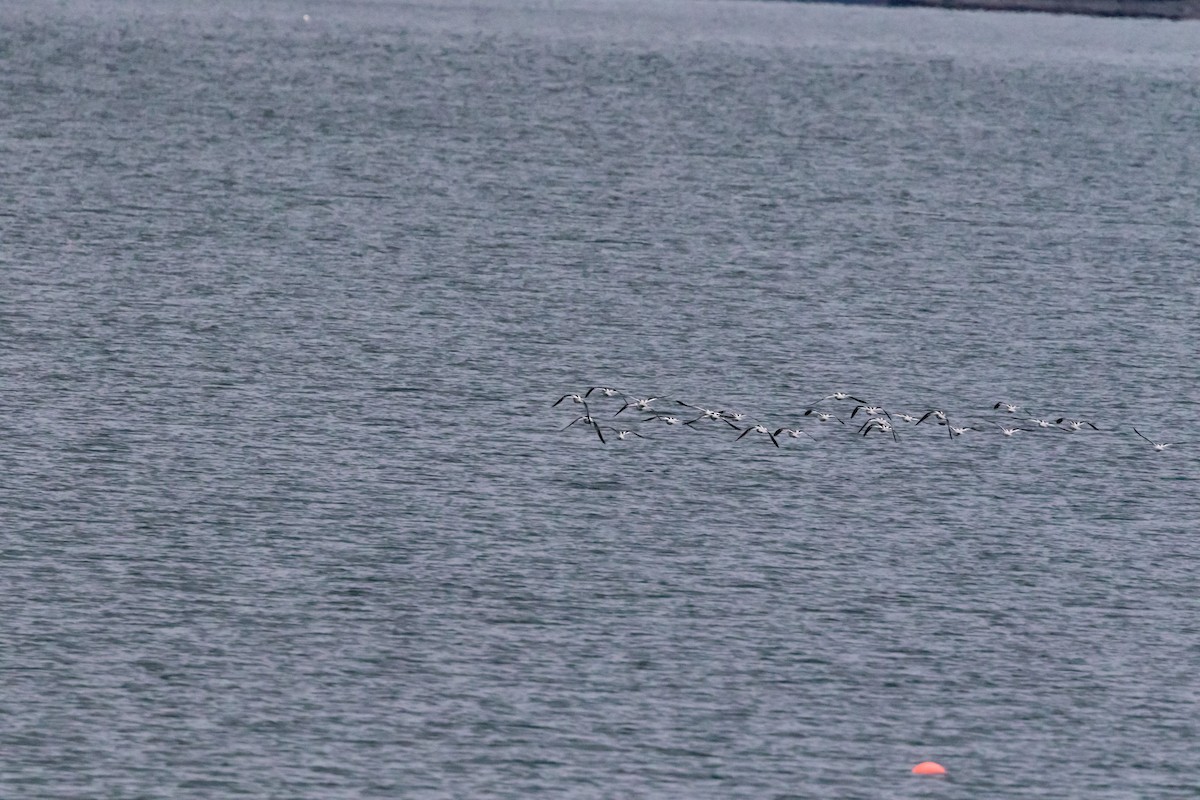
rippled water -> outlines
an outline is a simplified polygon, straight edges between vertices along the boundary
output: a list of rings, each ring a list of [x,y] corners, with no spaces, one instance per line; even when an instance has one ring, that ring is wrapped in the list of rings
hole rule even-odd
[[[0,789],[10,797],[1195,797],[1198,775],[1197,406],[1200,57],[1193,24],[743,2],[200,4],[19,1],[0,10],[0,545],[2,553]],[[557,397],[598,384],[749,413],[778,426],[802,423],[816,442],[639,423],[649,438],[601,443]],[[802,411],[837,389],[918,415],[936,407],[985,429],[952,441],[941,427],[902,427],[899,441],[805,418]],[[1101,431],[998,434],[998,399],[1039,414],[1093,419]],[[945,780],[914,779],[910,766],[929,757],[948,766]],[[1132,426],[1154,438],[1195,440],[1156,454]],[[599,419],[620,406],[590,397]]]

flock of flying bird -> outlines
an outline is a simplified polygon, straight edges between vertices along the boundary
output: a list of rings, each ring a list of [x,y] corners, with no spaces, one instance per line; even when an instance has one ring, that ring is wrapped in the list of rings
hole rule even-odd
[[[551,406],[583,411],[564,426],[563,431],[578,425],[592,429],[602,443],[607,443],[605,432],[621,440],[647,437],[633,427],[617,427],[618,418],[636,418],[638,422],[680,427],[727,426],[738,433],[735,442],[750,436],[768,440],[779,448],[779,437],[817,439],[798,425],[775,427],[737,411],[715,409],[665,397],[637,397],[613,387],[593,386],[581,392],[563,394]],[[944,428],[951,440],[971,432],[993,431],[1010,438],[1022,432],[1053,431],[1072,433],[1102,430],[1091,420],[1062,417],[1029,417],[1022,415],[1020,406],[1001,401],[992,406],[994,417],[968,424],[956,424],[942,408],[929,410],[920,415],[896,412],[840,391],[820,399],[804,409],[802,416],[817,423],[838,423],[864,437],[871,434],[886,435],[899,442],[898,430],[905,426],[918,426],[925,422]],[[1133,432],[1158,452],[1190,442],[1165,442],[1151,439],[1132,427]],[[605,417],[598,411],[603,404]]]

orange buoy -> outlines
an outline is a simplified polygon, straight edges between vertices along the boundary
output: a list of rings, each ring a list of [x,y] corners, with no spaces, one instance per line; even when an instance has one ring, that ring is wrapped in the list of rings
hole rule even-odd
[[[942,765],[932,761],[926,761],[915,765],[912,769],[912,774],[923,775],[943,775],[947,772]]]

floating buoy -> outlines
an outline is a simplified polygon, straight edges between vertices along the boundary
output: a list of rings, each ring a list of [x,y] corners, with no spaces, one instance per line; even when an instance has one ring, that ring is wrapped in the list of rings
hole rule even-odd
[[[943,775],[947,772],[942,765],[932,761],[926,761],[915,765],[912,769],[912,774],[923,775]]]

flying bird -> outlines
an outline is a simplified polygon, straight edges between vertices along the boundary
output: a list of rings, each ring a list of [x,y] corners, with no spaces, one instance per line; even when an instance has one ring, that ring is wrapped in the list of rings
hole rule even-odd
[[[875,417],[881,415],[887,416],[891,420],[891,415],[883,407],[861,404],[854,408],[850,416],[852,419],[860,409],[869,416]]]
[[[601,442],[605,444],[605,441],[600,426],[590,414],[585,414],[573,420],[561,430],[565,430],[571,427],[577,423],[582,422],[586,425],[591,425],[595,430]]]
[[[614,414],[614,418],[628,408],[633,408],[639,412],[643,412],[652,411],[651,404],[661,398],[653,397],[652,398],[640,399],[635,398],[627,400],[623,406]]]
[[[589,388],[583,396],[586,398],[590,396],[593,392],[599,392],[605,396],[611,398],[619,395],[623,397],[625,396],[623,392],[614,388],[598,386],[594,386]]]
[[[648,438],[635,431],[624,429],[620,429],[606,426],[608,430],[609,430],[616,434],[618,439],[624,440],[631,436],[639,438],[645,439]]]
[[[950,427],[946,413],[942,410],[932,410],[927,412],[917,420],[917,426],[931,416],[938,420],[939,424],[945,425],[949,428]],[[954,435],[952,428],[949,434],[952,439]]]
[[[848,393],[838,391],[821,399],[812,404],[813,405],[829,400],[844,401],[850,400],[856,403],[865,405],[866,401],[848,394]]]
[[[799,429],[793,429],[782,427],[774,431],[773,435],[777,437],[782,433],[787,433],[790,438],[798,438],[802,435],[807,436],[814,441],[818,441],[815,438],[806,432]]]
[[[736,440],[739,440],[747,435],[751,433],[757,433],[767,435],[775,446],[780,447],[774,434],[761,424],[757,424],[751,427],[746,427]]]
[[[677,400],[678,404],[688,407],[701,412],[699,416],[691,420],[686,421],[684,424],[691,426],[698,422],[706,419],[714,421],[722,421],[737,430],[741,430],[735,424],[724,418],[723,413],[719,411],[696,406]]]
[[[576,393],[565,394],[553,403],[551,407],[556,407],[565,400],[570,399],[572,403],[584,405],[586,410],[587,405],[584,399],[584,396]]]
[[[872,430],[877,429],[881,431],[891,433],[894,440],[898,442],[898,437],[891,422],[876,416],[868,420],[858,431],[865,437]]]
[[[993,421],[1000,429],[1003,435],[1010,438],[1018,432],[1029,430],[1027,429],[1019,427],[1009,426]]]
[[[1180,444],[1191,444],[1188,442],[1176,442],[1172,443],[1164,442],[1158,442],[1150,439],[1141,433],[1135,428],[1133,428],[1135,433],[1144,440],[1151,444],[1156,452],[1162,452],[1173,445]]]
[[[641,421],[648,422],[656,420],[660,420],[668,425],[678,425],[682,421],[678,417],[666,414],[656,414]]]

